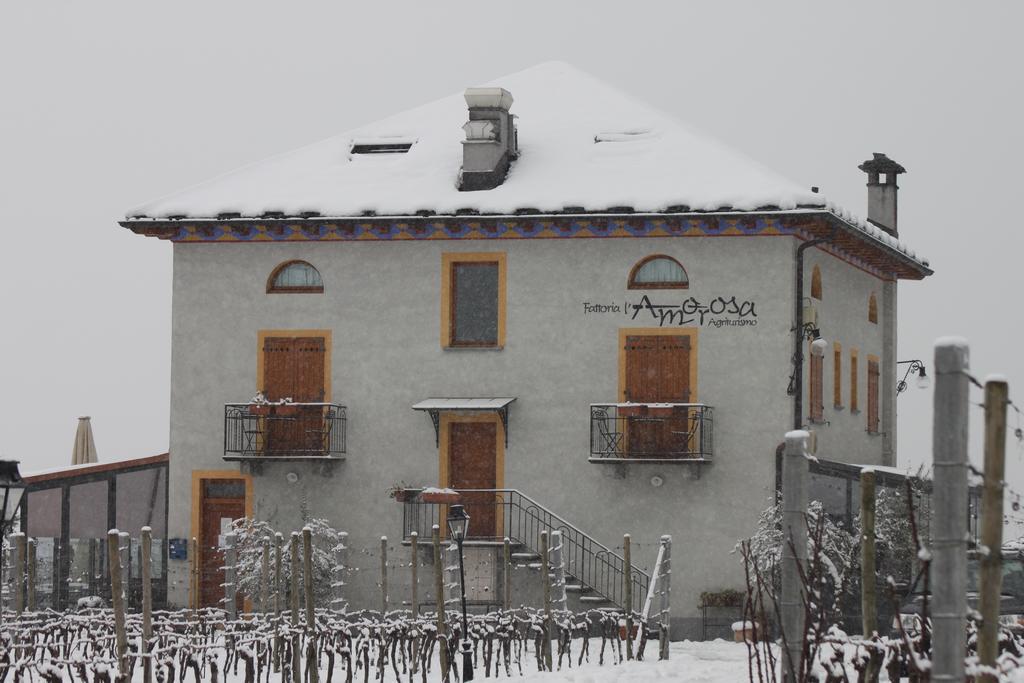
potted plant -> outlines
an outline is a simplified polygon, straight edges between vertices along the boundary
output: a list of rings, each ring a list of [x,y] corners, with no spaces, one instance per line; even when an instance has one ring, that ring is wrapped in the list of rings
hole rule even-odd
[[[421,488],[411,487],[407,486],[404,482],[397,482],[390,487],[387,491],[389,497],[393,499],[397,502],[403,503],[413,500],[422,490]]]

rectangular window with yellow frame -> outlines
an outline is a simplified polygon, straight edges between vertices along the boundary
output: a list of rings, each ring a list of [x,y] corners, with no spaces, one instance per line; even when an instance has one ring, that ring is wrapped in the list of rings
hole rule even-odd
[[[444,348],[501,348],[505,345],[506,257],[504,252],[488,253],[442,253],[441,322],[441,343]]]

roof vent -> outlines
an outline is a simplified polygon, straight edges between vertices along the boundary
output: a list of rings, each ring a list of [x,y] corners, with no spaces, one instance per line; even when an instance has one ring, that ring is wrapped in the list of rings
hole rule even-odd
[[[632,129],[630,130],[601,132],[595,135],[594,140],[595,143],[609,142],[629,142],[642,140],[654,137],[654,131],[650,129]]]
[[[463,162],[460,174],[459,189],[463,191],[471,191],[492,189],[504,183],[511,161],[518,156],[517,133],[514,123],[514,116],[508,112],[513,102],[512,94],[502,88],[469,88],[463,93],[469,110],[469,121],[462,127],[467,137],[463,142]]]
[[[408,152],[412,145],[411,142],[396,143],[390,142],[377,142],[373,143],[366,142],[362,143],[354,143],[349,151],[353,154],[387,154],[404,153]]]

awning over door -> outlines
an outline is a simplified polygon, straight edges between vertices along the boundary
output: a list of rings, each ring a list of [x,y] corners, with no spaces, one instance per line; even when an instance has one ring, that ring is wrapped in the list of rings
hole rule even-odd
[[[473,398],[465,397],[463,398],[429,398],[412,405],[413,409],[427,412],[434,426],[436,444],[439,448],[439,419],[440,413],[445,411],[460,412],[493,412],[498,414],[503,426],[505,437],[505,445],[508,446],[508,406],[517,399],[513,397],[481,397]]]

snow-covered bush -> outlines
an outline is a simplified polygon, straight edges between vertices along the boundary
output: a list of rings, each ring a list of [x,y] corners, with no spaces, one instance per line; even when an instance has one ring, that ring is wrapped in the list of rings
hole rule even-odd
[[[238,590],[252,598],[259,599],[263,576],[263,539],[270,539],[270,557],[268,583],[272,594],[275,568],[275,531],[266,521],[244,518],[233,522],[233,530],[236,535],[237,561],[237,580]],[[337,579],[336,552],[342,541],[341,533],[330,525],[326,520],[318,518],[307,518],[304,525],[311,529],[314,598],[317,605],[327,607],[333,597],[332,585]],[[290,584],[291,574],[291,545],[289,535],[282,535],[282,592],[286,593]],[[300,567],[302,550],[300,542]]]

